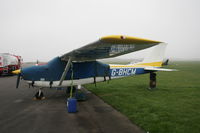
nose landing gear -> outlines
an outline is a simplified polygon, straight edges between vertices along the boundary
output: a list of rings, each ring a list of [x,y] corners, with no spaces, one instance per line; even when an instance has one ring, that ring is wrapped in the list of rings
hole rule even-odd
[[[43,93],[41,89],[41,87],[35,95],[34,99],[37,100],[44,100],[45,98]]]

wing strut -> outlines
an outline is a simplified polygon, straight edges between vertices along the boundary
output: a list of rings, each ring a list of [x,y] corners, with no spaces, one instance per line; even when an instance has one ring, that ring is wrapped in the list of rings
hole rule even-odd
[[[71,62],[71,58],[69,58],[63,73],[60,80],[59,85],[60,86],[61,86],[64,79],[65,78],[68,71],[70,67]]]

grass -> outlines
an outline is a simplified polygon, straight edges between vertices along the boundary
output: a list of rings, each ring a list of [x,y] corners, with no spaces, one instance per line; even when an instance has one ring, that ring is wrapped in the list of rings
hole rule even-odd
[[[176,72],[157,72],[157,89],[153,90],[148,90],[149,78],[149,74],[129,77],[124,78],[120,79],[111,80],[108,85],[106,82],[98,83],[96,88],[93,84],[87,85],[86,84],[86,88],[96,94],[106,102],[125,115],[134,123],[146,131],[148,131],[151,133],[186,133],[190,132],[195,133],[200,133],[200,62],[174,62],[167,68],[174,68],[180,70]]]

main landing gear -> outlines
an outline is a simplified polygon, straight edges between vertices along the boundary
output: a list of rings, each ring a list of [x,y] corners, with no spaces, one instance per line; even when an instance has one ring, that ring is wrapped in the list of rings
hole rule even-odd
[[[41,100],[45,99],[44,95],[41,89],[41,87],[35,95],[34,99],[37,100]]]

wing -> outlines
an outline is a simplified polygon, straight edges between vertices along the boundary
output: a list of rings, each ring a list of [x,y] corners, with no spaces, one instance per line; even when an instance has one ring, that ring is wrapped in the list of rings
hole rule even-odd
[[[114,36],[108,36],[100,38],[99,40],[89,44],[85,46],[78,49],[72,51],[61,56],[61,59],[66,61],[70,58],[75,61],[84,61],[100,59],[114,57],[118,56],[132,52],[140,50],[151,47],[160,43],[162,42],[156,41],[146,39],[138,38],[134,37],[117,35],[112,35]]]
[[[150,67],[145,67],[144,70],[153,71],[178,71],[175,69],[168,69],[164,68]]]

